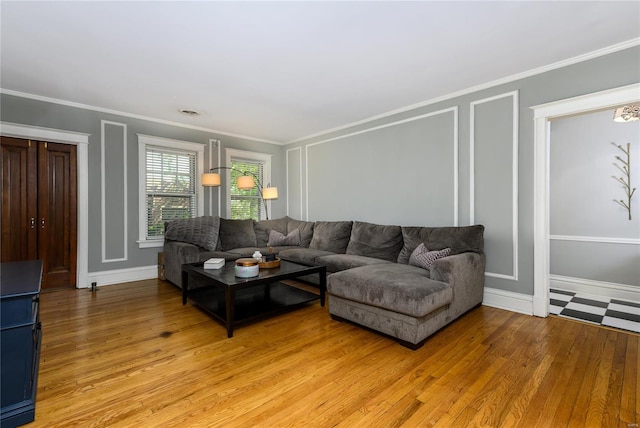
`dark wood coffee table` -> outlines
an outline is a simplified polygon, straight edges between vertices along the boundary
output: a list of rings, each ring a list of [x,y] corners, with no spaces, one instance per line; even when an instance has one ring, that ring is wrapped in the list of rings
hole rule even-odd
[[[182,264],[182,304],[186,304],[188,298],[225,325],[227,329],[227,336],[231,339],[235,326],[296,308],[320,298],[321,307],[325,305],[326,283],[326,266],[308,266],[282,260],[279,267],[270,269],[260,269],[258,276],[251,278],[240,278],[235,276],[235,263],[228,260],[222,269],[203,269],[203,263]],[[298,278],[310,274],[319,274],[319,295],[281,283],[282,280]],[[198,288],[191,286],[196,278],[198,282]]]

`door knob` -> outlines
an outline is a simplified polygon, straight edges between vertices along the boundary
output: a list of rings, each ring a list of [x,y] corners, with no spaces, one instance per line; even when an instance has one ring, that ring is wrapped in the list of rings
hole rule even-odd
[[[41,228],[44,229],[45,227],[45,220],[43,217],[41,220]]]
[[[31,217],[30,222],[30,228],[33,229],[34,229],[35,225],[35,218],[33,217]]]

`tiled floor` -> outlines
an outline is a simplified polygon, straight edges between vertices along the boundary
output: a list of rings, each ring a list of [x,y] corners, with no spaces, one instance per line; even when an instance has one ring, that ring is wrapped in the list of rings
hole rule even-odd
[[[590,295],[584,295],[562,290],[550,289],[550,313],[555,315],[630,331],[640,333],[640,304],[638,303]]]

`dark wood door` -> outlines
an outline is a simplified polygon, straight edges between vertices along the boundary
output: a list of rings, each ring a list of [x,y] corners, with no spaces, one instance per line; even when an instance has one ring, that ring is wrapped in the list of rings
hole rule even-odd
[[[37,206],[37,145],[30,141],[13,138],[2,137],[1,142],[2,172],[1,176],[2,184],[2,208],[0,212],[0,218],[2,238],[0,258],[0,262],[6,262],[38,259],[37,245],[38,233],[36,228]]]
[[[77,181],[76,146],[2,137],[2,205],[0,221],[2,230],[2,238],[0,262],[39,259],[43,260],[43,288],[66,287],[76,287],[77,243]]]

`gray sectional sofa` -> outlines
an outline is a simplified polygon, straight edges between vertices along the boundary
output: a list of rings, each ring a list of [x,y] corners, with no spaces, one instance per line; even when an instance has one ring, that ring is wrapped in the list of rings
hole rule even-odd
[[[230,220],[217,217],[201,217],[194,219],[177,220],[166,224],[164,254],[166,279],[181,287],[181,265],[214,257],[221,257],[231,261],[241,257],[250,257],[256,249],[265,254],[270,246],[283,259],[309,265],[323,265],[327,267],[327,288],[330,314],[334,320],[348,321],[390,336],[411,349],[417,349],[432,334],[482,302],[484,286],[485,256],[483,250],[484,227],[480,225],[457,227],[408,227],[380,225],[357,221],[328,221],[306,222],[287,217],[256,222],[252,220]],[[314,274],[305,280],[316,283],[318,278]]]

